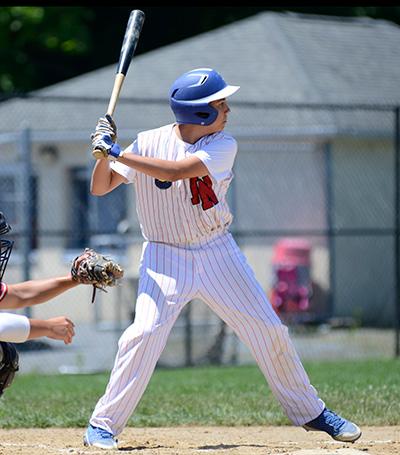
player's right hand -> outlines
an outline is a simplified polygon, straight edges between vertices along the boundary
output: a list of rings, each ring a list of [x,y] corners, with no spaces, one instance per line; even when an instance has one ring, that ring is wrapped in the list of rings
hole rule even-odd
[[[63,340],[65,344],[70,344],[75,333],[74,328],[74,324],[71,320],[64,316],[60,316],[62,317],[57,317],[46,320],[48,327],[49,332],[46,337],[53,339],[58,340]]]
[[[103,134],[101,135],[92,135],[92,146],[93,150],[100,150],[104,153],[104,157],[108,157],[107,156],[113,145],[113,142],[110,135],[108,134]]]
[[[111,138],[109,134],[105,134],[97,138],[92,139],[92,144],[93,150],[100,150],[103,155],[101,158],[106,158],[111,161],[115,160],[120,156],[121,152],[121,148],[118,143],[113,143]],[[96,160],[100,158],[96,156]]]

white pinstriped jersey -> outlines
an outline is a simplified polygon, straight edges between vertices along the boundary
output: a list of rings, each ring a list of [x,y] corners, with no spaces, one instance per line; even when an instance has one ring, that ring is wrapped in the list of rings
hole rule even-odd
[[[232,168],[237,151],[237,143],[230,135],[220,132],[203,137],[194,144],[185,143],[175,134],[173,123],[159,128],[139,133],[137,138],[128,148],[129,152],[144,156],[176,161],[192,155],[198,156],[208,168],[210,176],[180,180],[173,182],[160,182],[121,163],[115,162],[111,164],[112,168],[126,178],[127,183],[135,183],[137,211],[143,236],[146,240],[178,245],[192,244],[203,240],[219,232],[226,231],[232,221],[232,215],[225,199],[228,188],[233,176]]]

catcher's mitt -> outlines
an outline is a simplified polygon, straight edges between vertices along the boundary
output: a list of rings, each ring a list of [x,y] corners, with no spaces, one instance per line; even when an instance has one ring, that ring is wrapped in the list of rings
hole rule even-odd
[[[117,280],[123,277],[124,271],[122,267],[114,260],[101,254],[90,248],[86,248],[83,253],[75,258],[71,267],[71,275],[74,280],[82,284],[89,284],[93,285],[92,303],[94,302],[96,289],[100,289],[106,292],[107,287],[115,286],[117,284]]]

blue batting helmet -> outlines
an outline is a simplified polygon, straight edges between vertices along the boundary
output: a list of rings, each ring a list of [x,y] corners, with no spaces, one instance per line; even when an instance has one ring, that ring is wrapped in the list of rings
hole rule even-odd
[[[209,68],[198,68],[185,73],[178,78],[172,85],[169,93],[170,101],[170,105],[175,115],[177,122],[183,124],[190,124],[209,125],[213,123],[217,117],[218,111],[209,104],[210,102],[228,97],[238,90],[240,86],[232,86],[228,85],[217,71]]]

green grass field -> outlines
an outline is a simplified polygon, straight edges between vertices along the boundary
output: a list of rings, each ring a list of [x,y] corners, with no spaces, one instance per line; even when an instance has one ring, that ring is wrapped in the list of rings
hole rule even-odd
[[[147,389],[129,424],[137,426],[220,425],[290,425],[278,403],[272,395],[264,378],[256,365],[235,367],[203,367],[183,369],[156,369]],[[373,360],[348,362],[306,362],[305,367],[313,384],[317,389],[320,397],[335,411],[354,420],[361,425],[400,425],[400,360]],[[93,375],[19,375],[1,399],[0,414],[0,427],[5,428],[30,427],[85,427],[95,404],[104,391],[109,375],[105,373]]]

